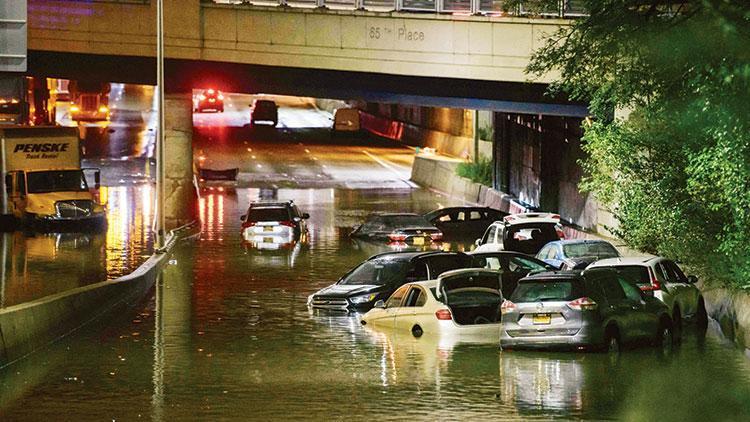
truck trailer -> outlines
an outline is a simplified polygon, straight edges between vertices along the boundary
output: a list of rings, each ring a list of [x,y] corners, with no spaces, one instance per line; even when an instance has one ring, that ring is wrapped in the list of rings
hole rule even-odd
[[[100,173],[99,169],[81,167],[80,144],[76,128],[63,128],[26,127],[0,129],[0,137],[2,157],[2,190],[3,194],[2,215],[9,216],[18,224],[35,230],[76,229],[94,229],[106,227],[105,207],[97,201],[99,196]],[[85,174],[90,172],[94,180],[93,188],[89,187]]]

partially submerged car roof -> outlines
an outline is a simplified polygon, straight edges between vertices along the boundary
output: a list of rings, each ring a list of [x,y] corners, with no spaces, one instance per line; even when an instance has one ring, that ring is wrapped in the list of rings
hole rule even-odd
[[[456,252],[448,251],[437,250],[433,251],[398,251],[386,252],[374,255],[368,258],[367,261],[377,259],[391,257],[395,259],[404,260],[410,260],[419,257],[430,256],[445,255],[449,255],[460,256],[464,255],[468,257],[468,255],[462,252]]]
[[[560,215],[551,213],[520,213],[518,214],[511,214],[504,217],[502,221],[507,224],[512,225],[517,224],[540,223],[550,223],[555,224],[560,223]]]

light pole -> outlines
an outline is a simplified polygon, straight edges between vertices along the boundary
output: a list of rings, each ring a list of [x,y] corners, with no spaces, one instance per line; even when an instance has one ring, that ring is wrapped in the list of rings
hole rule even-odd
[[[163,247],[165,242],[165,218],[164,211],[165,189],[164,182],[165,178],[164,157],[165,131],[164,68],[164,31],[163,0],[157,0],[157,55],[156,59],[157,63],[157,88],[158,104],[157,108],[158,122],[155,153],[156,165],[156,213],[155,226],[156,242],[157,248]]]

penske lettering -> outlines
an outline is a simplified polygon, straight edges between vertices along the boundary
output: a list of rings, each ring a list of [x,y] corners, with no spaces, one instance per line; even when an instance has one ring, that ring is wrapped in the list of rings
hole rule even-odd
[[[35,153],[58,152],[63,152],[68,151],[69,143],[43,143],[25,144],[21,143],[16,145],[13,152]]]

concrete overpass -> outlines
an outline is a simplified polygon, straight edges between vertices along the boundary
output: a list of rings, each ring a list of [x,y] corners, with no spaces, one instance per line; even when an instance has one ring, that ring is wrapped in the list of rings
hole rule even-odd
[[[165,0],[165,20],[168,92],[186,92],[194,87],[218,86],[226,90],[350,98],[382,98],[384,92],[415,96],[489,100],[481,108],[511,111],[516,103],[555,105],[554,109],[536,111],[578,115],[585,111],[578,103],[573,109],[565,109],[570,103],[561,98],[551,99],[543,93],[553,74],[529,84],[523,71],[531,55],[546,35],[567,23],[566,19],[407,13],[216,4],[192,0]],[[29,73],[73,79],[96,78],[106,81],[154,84],[155,28],[155,5],[146,1],[96,2],[29,0]],[[459,101],[454,107],[467,105]]]

